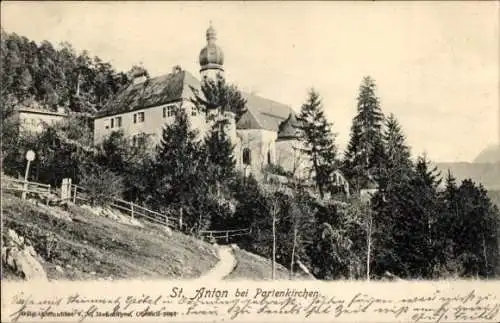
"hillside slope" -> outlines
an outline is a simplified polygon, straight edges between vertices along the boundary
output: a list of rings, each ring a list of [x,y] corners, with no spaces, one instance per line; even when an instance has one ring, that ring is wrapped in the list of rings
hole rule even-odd
[[[218,265],[218,250],[213,245],[175,231],[169,233],[161,226],[144,222],[140,226],[118,222],[114,219],[97,216],[87,209],[76,205],[69,205],[67,209],[37,205],[35,201],[25,201],[14,195],[3,193],[2,200],[3,223],[2,240],[4,246],[8,231],[12,230],[26,241],[26,245],[33,247],[49,280],[105,280],[128,279],[188,279],[203,276]],[[268,279],[271,274],[271,261],[238,249],[235,252],[236,265],[234,271],[228,278],[255,279]],[[2,279],[13,280],[23,279],[22,274],[12,271],[5,263],[2,254]],[[288,271],[280,265],[278,279],[288,279]]]
[[[500,145],[493,145],[486,148],[478,154],[478,156],[474,159],[474,163],[496,163],[500,162]]]
[[[217,263],[216,253],[212,245],[176,232],[166,233],[161,226],[145,223],[144,228],[120,223],[114,220],[100,216],[96,216],[83,208],[76,206],[70,206],[68,214],[71,220],[56,217],[44,207],[38,207],[34,203],[22,200],[12,195],[4,194],[2,201],[4,228],[1,239],[9,228],[30,241],[38,255],[45,260],[41,263],[50,279],[89,280],[101,279],[146,278],[196,278]],[[64,214],[65,210],[59,209],[57,213]]]

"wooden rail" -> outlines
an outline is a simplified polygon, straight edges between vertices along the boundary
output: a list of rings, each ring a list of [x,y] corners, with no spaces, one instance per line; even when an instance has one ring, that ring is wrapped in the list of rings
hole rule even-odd
[[[229,238],[239,236],[249,235],[251,232],[251,228],[244,228],[246,229],[242,229],[220,230],[200,230],[199,233],[201,237],[206,237],[210,239],[225,239],[228,244],[229,242]]]
[[[49,195],[52,195],[52,190],[51,185],[28,181],[14,179],[8,178],[3,178],[2,181],[2,189],[8,191],[15,191],[25,193],[45,194],[46,201],[47,205],[49,201]],[[4,183],[7,185],[3,185]],[[24,199],[24,193],[23,197]]]
[[[157,224],[166,225],[178,229],[182,227],[182,221],[176,217],[167,215],[147,208],[131,202],[116,198],[112,198],[111,201],[110,206],[121,211],[129,214],[133,218],[142,218],[148,221],[153,222]],[[89,202],[90,200],[87,195],[88,189],[71,183],[71,198],[75,204],[77,200],[78,201]]]

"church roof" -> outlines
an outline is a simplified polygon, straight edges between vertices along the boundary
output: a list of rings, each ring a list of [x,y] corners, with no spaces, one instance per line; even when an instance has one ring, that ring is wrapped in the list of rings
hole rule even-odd
[[[200,89],[200,81],[193,75],[187,71],[182,70],[177,72],[173,72],[169,74],[155,77],[138,84],[132,84],[117,94],[103,109],[96,113],[95,117],[99,118],[143,109],[181,100],[194,98],[194,94],[190,87]],[[281,123],[294,111],[287,105],[252,94],[242,92],[242,96],[247,100],[247,110],[240,118],[237,124],[237,129],[261,129],[275,131],[277,132]]]
[[[95,117],[99,118],[133,111],[156,106],[193,97],[191,86],[198,88],[200,83],[191,73],[182,70],[153,78],[137,84],[132,84],[117,94],[103,109],[96,113]]]
[[[294,112],[290,106],[265,98],[252,94],[242,92],[242,96],[247,100],[247,107],[248,111],[244,113],[236,125],[238,129],[261,129],[275,131],[279,131],[279,126],[290,114]]]

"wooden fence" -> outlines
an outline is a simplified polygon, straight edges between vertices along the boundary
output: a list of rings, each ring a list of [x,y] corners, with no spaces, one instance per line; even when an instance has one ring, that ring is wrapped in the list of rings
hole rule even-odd
[[[12,191],[21,192],[23,195],[23,200],[28,193],[37,194],[45,198],[47,205],[49,202],[49,196],[56,192],[52,192],[51,185],[28,181],[14,179],[8,178],[2,178],[2,189],[6,191]]]
[[[164,225],[177,229],[183,228],[182,218],[155,211],[131,202],[116,198],[111,198],[110,206],[128,214],[133,218],[140,218],[157,224]],[[33,193],[46,198],[47,205],[49,202],[49,196],[54,195],[61,196],[61,189],[52,188],[51,185],[27,181],[8,178],[2,178],[2,189],[8,191],[15,191],[25,193]],[[225,239],[227,243],[231,237],[249,235],[251,232],[251,228],[243,229],[221,230],[202,230],[198,232],[201,237],[212,239]],[[90,203],[88,189],[74,184],[70,184],[70,193],[67,199],[72,201],[75,204],[79,202]]]
[[[169,216],[163,213],[158,212],[128,201],[116,198],[111,198],[110,206],[128,214],[133,218],[141,218],[154,223],[164,225],[178,229],[182,228],[183,224],[181,219],[174,216]],[[71,199],[75,204],[79,201],[89,203],[90,199],[88,196],[88,189],[71,183]]]
[[[215,239],[225,239],[228,244],[229,242],[229,238],[238,236],[249,235],[251,232],[251,228],[246,228],[244,229],[222,230],[200,230],[199,233],[200,236],[203,237],[210,239],[210,240]]]

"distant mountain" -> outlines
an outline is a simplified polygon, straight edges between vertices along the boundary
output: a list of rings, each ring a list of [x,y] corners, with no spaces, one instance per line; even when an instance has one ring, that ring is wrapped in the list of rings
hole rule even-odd
[[[449,169],[456,178],[460,181],[469,178],[476,182],[483,184],[484,187],[489,190],[500,190],[500,160],[496,162],[482,163],[473,162],[475,163],[460,162],[448,163],[436,163],[437,168],[442,172],[443,178]]]
[[[492,145],[483,150],[476,158],[473,163],[496,163],[500,162],[500,145]]]

